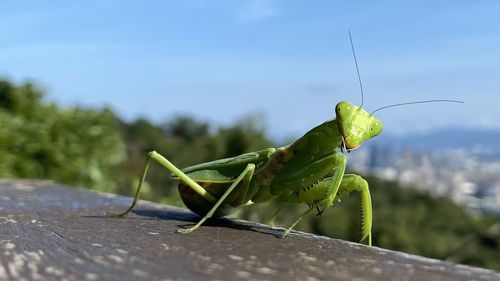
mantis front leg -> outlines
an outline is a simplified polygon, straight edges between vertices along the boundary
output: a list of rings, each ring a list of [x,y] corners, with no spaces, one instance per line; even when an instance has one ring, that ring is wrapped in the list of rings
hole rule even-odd
[[[294,193],[296,197],[291,200],[288,198],[284,198],[285,201],[307,203],[310,207],[283,233],[282,238],[286,237],[289,233],[302,219],[306,215],[319,206],[323,206],[319,212],[320,214],[328,207],[332,205],[339,189],[343,178],[346,166],[347,160],[345,155],[341,153],[336,153],[334,156],[335,167],[333,176],[322,180],[312,186],[303,189],[297,193]]]
[[[367,181],[358,175],[352,174],[345,174],[343,177],[337,192],[335,198],[339,200],[349,195],[353,191],[358,191],[361,195],[361,209],[362,213],[360,237],[359,243],[360,242],[368,238],[368,245],[372,246],[372,235],[371,231],[372,227],[372,208],[371,197]],[[295,225],[306,215],[315,209],[318,205],[317,202],[323,197],[318,197],[318,194],[324,194],[325,190],[329,189],[329,184],[335,179],[331,178],[325,178],[309,189],[307,189],[299,193],[299,195],[288,202],[303,203],[307,203],[309,207],[282,236],[282,237],[286,236]],[[322,205],[327,203],[318,203]],[[298,201],[299,199],[303,201]]]
[[[343,179],[340,187],[338,193],[338,198],[339,200],[349,195],[352,191],[356,191],[360,192],[361,198],[361,214],[362,216],[361,221],[360,242],[368,238],[368,243],[371,247],[372,243],[372,236],[371,232],[372,226],[372,206],[371,197],[367,181],[358,175],[352,174],[346,174]]]
[[[332,182],[329,186],[325,194],[326,201],[322,203],[324,208],[320,212],[320,214],[328,207],[332,205],[339,190],[344,175],[347,162],[347,157],[342,153],[337,153],[335,159],[336,165],[334,174],[331,178]]]

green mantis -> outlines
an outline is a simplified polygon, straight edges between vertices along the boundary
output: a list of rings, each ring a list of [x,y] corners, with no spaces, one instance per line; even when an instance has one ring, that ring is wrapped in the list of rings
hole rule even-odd
[[[179,183],[178,187],[182,200],[188,208],[203,217],[198,223],[190,228],[178,230],[179,232],[188,233],[195,231],[210,217],[226,215],[235,207],[269,201],[274,198],[289,203],[307,204],[308,208],[281,236],[285,237],[302,218],[314,210],[318,210],[320,214],[337,200],[357,191],[361,193],[362,218],[361,236],[360,241],[367,239],[371,246],[372,206],[368,183],[359,175],[345,173],[347,159],[345,153],[360,146],[364,142],[382,132],[382,122],[361,108],[345,101],[337,104],[335,108],[336,118],[322,123],[288,146],[276,148],[270,148],[233,157],[200,164],[182,169],[178,168],[167,159],[155,151],[149,152],[133,202],[128,209],[121,213],[107,213],[113,216],[126,216],[135,206],[151,160],[155,161],[167,169]]]
[[[166,158],[155,151],[149,151],[133,201],[128,209],[120,213],[108,213],[108,215],[121,217],[127,215],[136,205],[151,160],[155,161],[169,171],[178,182],[178,190],[183,201],[188,208],[202,217],[198,223],[187,229],[177,229],[182,233],[190,233],[195,231],[208,219],[214,216],[225,216],[239,206],[260,203],[274,199],[288,203],[307,204],[307,210],[297,218],[295,222],[284,231],[282,237],[286,237],[302,218],[315,210],[320,214],[337,201],[355,191],[360,192],[362,217],[360,242],[367,240],[368,245],[372,245],[372,206],[368,182],[359,175],[345,173],[347,160],[346,154],[382,132],[382,125],[381,121],[366,111],[360,106],[356,106],[343,100],[335,106],[335,118],[316,126],[290,145],[243,154],[235,157],[217,160],[179,169]],[[447,101],[456,102],[451,100],[431,100],[397,104],[378,109],[414,103]],[[349,32],[354,59],[363,97],[362,86],[351,37]]]

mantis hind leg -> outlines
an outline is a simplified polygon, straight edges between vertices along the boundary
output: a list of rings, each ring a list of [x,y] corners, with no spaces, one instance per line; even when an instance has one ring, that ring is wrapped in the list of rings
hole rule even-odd
[[[210,210],[197,224],[190,228],[184,229],[178,229],[178,232],[183,233],[191,233],[195,231],[208,219],[213,216],[213,215],[223,202],[240,183],[249,184],[254,172],[255,168],[255,164],[250,163],[243,171],[232,183],[229,187]]]
[[[281,235],[281,238],[285,238],[291,231],[302,219],[304,217],[310,213],[311,211],[315,209],[315,207],[309,207],[290,227]]]
[[[275,220],[276,220],[278,216],[285,207],[285,203],[281,202],[280,202],[278,207],[271,218],[270,219],[267,223],[268,224],[272,226],[275,226]]]
[[[372,236],[371,232],[372,226],[372,208],[371,197],[367,181],[358,175],[352,174],[346,174],[343,178],[341,185],[338,191],[337,199],[341,199],[349,195],[352,191],[356,191],[360,192],[361,198],[361,223],[360,238],[359,242],[361,242],[368,238],[368,245],[372,246]]]
[[[157,162],[171,172],[177,176],[179,180],[183,182],[190,187],[197,193],[204,198],[211,202],[216,202],[217,200],[214,196],[209,193],[202,187],[179,169],[164,157],[155,151],[148,152],[149,153],[142,171],[139,183],[133,201],[129,207],[129,208],[122,212],[118,213],[110,212],[105,212],[109,216],[118,217],[122,217],[128,214],[135,206],[139,198],[141,188],[146,176],[151,159],[155,160]]]

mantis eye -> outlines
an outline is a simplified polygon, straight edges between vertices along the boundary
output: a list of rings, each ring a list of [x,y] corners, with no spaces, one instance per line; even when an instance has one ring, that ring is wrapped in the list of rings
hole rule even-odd
[[[376,118],[372,124],[371,123],[370,129],[370,133],[369,131],[370,138],[375,136],[381,133],[382,131],[382,126],[381,122],[377,119]]]
[[[353,107],[352,104],[351,104],[347,102],[339,102],[335,107],[335,112],[337,116],[337,117],[341,115],[348,115],[343,117],[347,117],[352,114],[353,110],[352,111]],[[355,106],[354,109],[356,108]]]

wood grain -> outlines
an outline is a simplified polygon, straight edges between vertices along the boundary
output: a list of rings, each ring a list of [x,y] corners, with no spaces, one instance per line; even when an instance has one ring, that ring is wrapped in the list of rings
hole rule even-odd
[[[310,280],[427,280],[500,280],[500,274],[493,271],[465,266],[416,256],[303,233],[295,232],[285,239],[276,238],[282,229],[273,229],[261,224],[223,219],[213,221],[192,234],[180,234],[175,231],[178,227],[192,224],[198,217],[186,210],[141,201],[134,212],[125,218],[109,218],[104,216],[104,210],[123,210],[131,202],[131,198],[97,193],[82,189],[66,187],[43,181],[0,181],[0,280]]]

